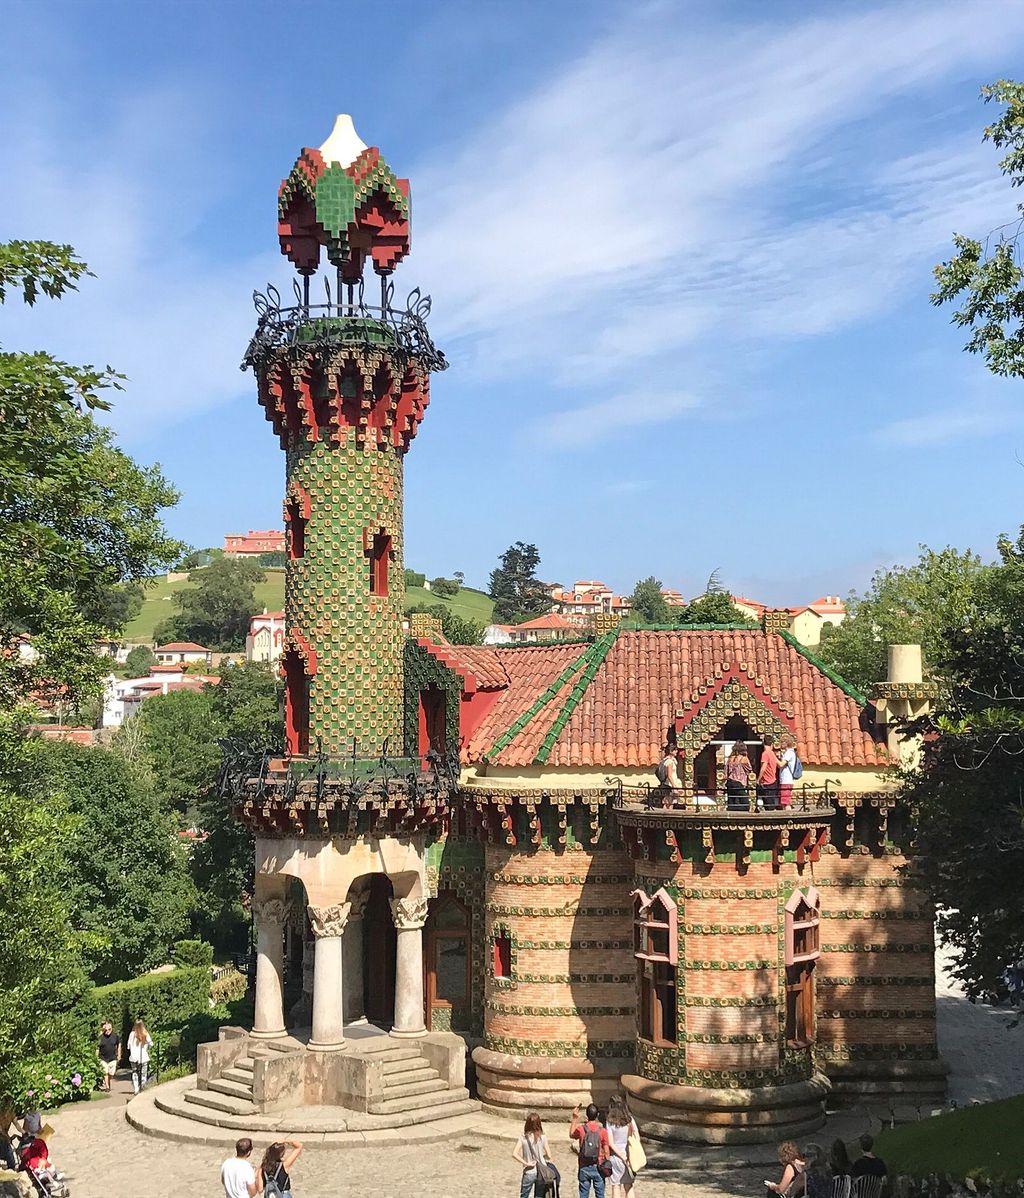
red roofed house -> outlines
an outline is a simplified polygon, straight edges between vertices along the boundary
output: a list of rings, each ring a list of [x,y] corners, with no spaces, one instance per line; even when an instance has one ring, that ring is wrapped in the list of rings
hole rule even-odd
[[[270,612],[265,608],[263,612],[250,617],[250,629],[246,639],[246,656],[248,661],[277,662],[282,657],[285,632],[285,615],[283,611]]]
[[[595,580],[577,580],[570,591],[556,587],[551,590],[552,611],[562,616],[581,627],[591,626],[593,617],[599,613],[611,613],[623,616],[629,612],[631,605],[627,599],[614,593],[602,582]]]
[[[553,612],[516,625],[501,626],[507,634],[509,644],[533,644],[541,641],[564,640],[576,638],[581,635],[581,628],[579,623],[572,619]]]
[[[203,662],[206,666],[211,666],[212,656],[212,651],[202,646],[192,642],[174,642],[156,646],[154,652],[160,665],[177,664],[186,665],[195,662]]]
[[[845,620],[847,613],[845,603],[837,596],[824,596],[802,607],[769,607],[755,600],[733,595],[731,600],[739,610],[751,618],[762,622],[767,612],[774,616],[778,627],[787,627],[801,644],[809,647],[821,644],[822,630],[825,625],[837,626]]]
[[[223,551],[226,556],[256,556],[266,553],[285,552],[285,534],[283,530],[273,530],[255,531],[251,530],[245,534],[225,534]]]

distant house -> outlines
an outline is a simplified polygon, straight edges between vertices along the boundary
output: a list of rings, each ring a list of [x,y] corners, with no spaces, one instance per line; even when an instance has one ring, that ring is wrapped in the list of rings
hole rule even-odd
[[[153,650],[160,665],[175,664],[187,665],[196,662],[201,662],[207,666],[211,665],[212,651],[193,642],[174,642],[158,646]]]
[[[500,624],[491,624],[486,626],[483,633],[482,642],[485,645],[511,644],[511,639],[510,632],[516,626]]]
[[[183,666],[164,665],[156,664],[148,677],[120,680],[110,674],[106,683],[101,720],[103,728],[117,727],[136,714],[144,700],[159,695],[164,695],[181,690],[199,691],[207,684],[216,684],[220,682],[219,676],[207,674],[185,675]]]
[[[576,580],[571,590],[556,586],[551,589],[552,611],[573,623],[578,629],[589,627],[594,616],[600,613],[608,613],[623,616],[630,610],[629,600],[615,593],[600,580]]]
[[[824,625],[839,626],[848,615],[845,604],[838,596],[826,595],[804,606],[790,607],[773,607],[745,597],[732,595],[733,604],[745,615],[760,622],[764,622],[765,616],[774,617],[802,644],[809,647],[820,644]]]
[[[557,613],[553,612],[517,625],[504,626],[507,632],[509,644],[530,644],[544,641],[573,639],[579,637],[582,631],[579,623]]]
[[[252,616],[250,620],[250,628],[246,640],[246,659],[251,662],[276,662],[281,658],[285,633],[285,615],[283,611],[270,612],[265,608],[262,613]]]
[[[251,530],[245,534],[225,534],[223,552],[227,556],[256,556],[266,553],[285,552],[285,534],[283,530],[269,530],[257,531]]]
[[[667,589],[662,589],[661,593],[667,604],[674,607],[683,607],[687,606],[687,600],[679,591]]]

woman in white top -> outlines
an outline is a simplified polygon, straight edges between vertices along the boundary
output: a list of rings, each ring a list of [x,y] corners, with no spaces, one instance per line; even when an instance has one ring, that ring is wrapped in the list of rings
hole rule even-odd
[[[628,1160],[628,1140],[631,1133],[639,1137],[638,1128],[630,1112],[624,1095],[614,1094],[609,1101],[606,1123],[609,1140],[611,1173],[607,1183],[610,1189],[609,1198],[633,1198],[634,1190],[632,1170],[627,1176]]]
[[[797,760],[796,747],[796,739],[792,734],[786,733],[780,739],[779,772],[779,784],[780,806],[784,808],[790,807],[794,782],[794,770]]]
[[[531,1112],[526,1119],[523,1132],[513,1149],[512,1156],[523,1168],[521,1180],[520,1198],[529,1198],[531,1191],[536,1187],[535,1193],[539,1196],[548,1188],[538,1181],[538,1163],[543,1163],[546,1169],[550,1171],[556,1181],[561,1179],[559,1172],[552,1161],[540,1117],[536,1112]]]
[[[133,1090],[137,1094],[145,1087],[147,1080],[149,1055],[153,1043],[143,1021],[139,1019],[134,1024],[128,1039],[128,1052],[132,1075]]]

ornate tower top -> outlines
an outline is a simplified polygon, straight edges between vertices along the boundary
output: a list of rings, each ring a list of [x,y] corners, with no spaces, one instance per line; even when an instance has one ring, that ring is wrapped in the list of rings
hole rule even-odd
[[[304,148],[288,176],[281,183],[278,204],[278,232],[282,250],[300,273],[307,276],[318,270],[321,246],[345,283],[355,283],[362,278],[365,261],[370,257],[376,274],[389,275],[409,250],[409,180],[397,178],[375,147],[368,147],[360,140],[349,115],[339,115],[329,136],[319,149]]]

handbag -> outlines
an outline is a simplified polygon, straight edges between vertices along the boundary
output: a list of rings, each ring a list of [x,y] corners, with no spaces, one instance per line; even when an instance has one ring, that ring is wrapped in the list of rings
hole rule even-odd
[[[635,1175],[628,1165],[624,1163],[622,1179],[620,1183],[627,1191],[634,1186],[635,1180]]]
[[[536,1183],[535,1192],[543,1194],[554,1185],[554,1174],[551,1167],[544,1157],[543,1144],[528,1138],[530,1150],[536,1165]]]
[[[627,1142],[627,1154],[629,1169],[634,1174],[645,1167],[647,1163],[647,1157],[639,1136],[635,1121],[631,1126]]]

